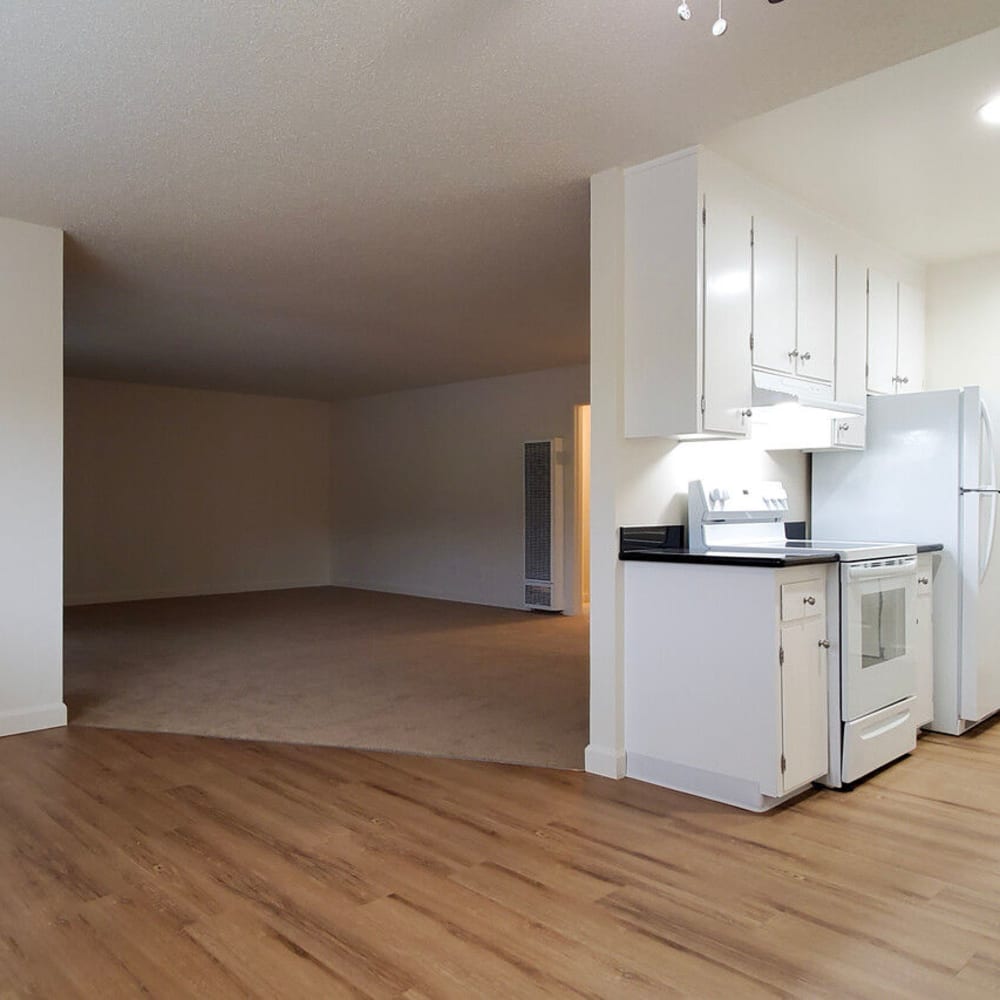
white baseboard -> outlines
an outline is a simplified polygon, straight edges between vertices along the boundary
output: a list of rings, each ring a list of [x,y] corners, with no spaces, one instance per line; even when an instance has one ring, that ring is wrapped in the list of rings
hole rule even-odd
[[[626,754],[623,749],[619,750],[589,744],[585,751],[585,769],[589,773],[615,779],[624,778],[626,773]]]
[[[61,702],[4,712],[0,712],[0,737],[65,726],[67,722],[67,713],[65,705]]]
[[[226,594],[260,592],[289,589],[300,589],[331,586],[329,580],[303,579],[305,580],[275,580],[243,585],[221,583],[213,586],[182,588],[170,588],[159,590],[130,590],[68,594],[64,595],[64,606],[74,606],[199,596],[218,596]]]

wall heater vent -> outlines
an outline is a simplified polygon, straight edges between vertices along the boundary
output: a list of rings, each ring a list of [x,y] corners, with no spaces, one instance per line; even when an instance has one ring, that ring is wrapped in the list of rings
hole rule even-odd
[[[540,441],[529,441],[524,444],[523,466],[524,476],[524,602],[527,607],[560,612],[565,608],[563,577],[563,459],[562,438]]]

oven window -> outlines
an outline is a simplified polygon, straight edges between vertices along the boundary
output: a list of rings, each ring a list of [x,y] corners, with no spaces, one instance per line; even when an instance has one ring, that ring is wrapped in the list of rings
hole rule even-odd
[[[906,654],[906,591],[904,587],[862,595],[862,669],[873,667]]]

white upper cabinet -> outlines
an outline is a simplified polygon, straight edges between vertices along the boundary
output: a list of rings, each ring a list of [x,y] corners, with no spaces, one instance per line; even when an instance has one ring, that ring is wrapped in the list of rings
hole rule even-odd
[[[626,437],[739,438],[750,436],[774,447],[810,450],[859,446],[864,442],[866,394],[918,390],[923,384],[924,310],[921,290],[900,283],[899,276],[868,269],[866,241],[770,190],[712,151],[699,147],[625,169],[620,175],[619,200],[609,206],[610,227],[603,273],[619,290],[607,296],[609,322],[621,323],[624,336],[624,432]],[[891,256],[871,250],[895,269]],[[797,409],[774,405],[798,399]]]
[[[897,392],[913,392],[923,389],[925,364],[925,309],[924,294],[920,289],[901,283],[899,287],[898,312]]]
[[[751,392],[751,367],[749,345],[751,322],[750,274],[751,266],[749,213],[723,191],[708,189],[704,196],[704,398],[703,431],[741,437],[747,433]]]
[[[753,220],[753,365],[774,371],[791,374],[795,372],[796,344],[796,295],[797,239],[793,231],[758,214]]]
[[[834,379],[836,322],[836,268],[834,252],[817,241],[797,235],[793,230],[763,215],[755,215],[753,224],[753,365],[759,369],[831,383]]]
[[[886,394],[919,391],[923,388],[925,359],[925,308],[923,292],[919,289],[897,281],[873,269],[869,274],[868,338],[868,366],[867,387],[870,392]]]
[[[798,241],[796,371],[799,376],[830,382],[834,381],[836,323],[836,256],[833,251],[820,243],[801,236]]]
[[[752,390],[750,346],[751,318],[751,214],[729,179],[728,168],[705,150],[690,150],[625,171],[624,244],[625,436],[630,437],[744,437],[749,434]]]
[[[879,393],[894,393],[896,388],[898,327],[898,282],[879,271],[870,270],[868,280],[868,334],[867,357],[867,386],[869,391]]]
[[[867,268],[845,255],[837,255],[836,267],[836,352],[835,397],[841,403],[859,407],[866,406],[867,298]]]

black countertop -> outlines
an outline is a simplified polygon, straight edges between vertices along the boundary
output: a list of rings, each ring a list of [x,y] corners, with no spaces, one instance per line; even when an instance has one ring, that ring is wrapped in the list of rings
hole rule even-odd
[[[672,562],[774,568],[836,562],[840,559],[834,552],[800,552],[778,553],[749,552],[737,549],[714,549],[710,551],[692,551],[686,546],[684,526],[678,525],[661,525],[657,526],[629,527],[620,529],[620,560],[628,561]]]
[[[620,545],[619,558],[624,561],[656,561],[777,568],[839,561],[838,554],[827,552],[797,552],[779,553],[745,552],[739,549],[714,549],[710,551],[691,551],[686,545],[686,532],[683,525],[658,525],[620,528],[619,534]],[[941,542],[917,545],[918,554],[944,550]],[[804,523],[796,523],[795,528],[801,527],[801,533],[796,530],[796,536],[804,537]]]
[[[667,562],[752,567],[780,568],[814,564],[839,562],[839,555],[830,552],[802,554],[796,553],[783,554],[714,549],[710,551],[696,552],[686,548],[674,548],[652,547],[648,548],[622,549],[619,555],[620,560],[627,561]]]

